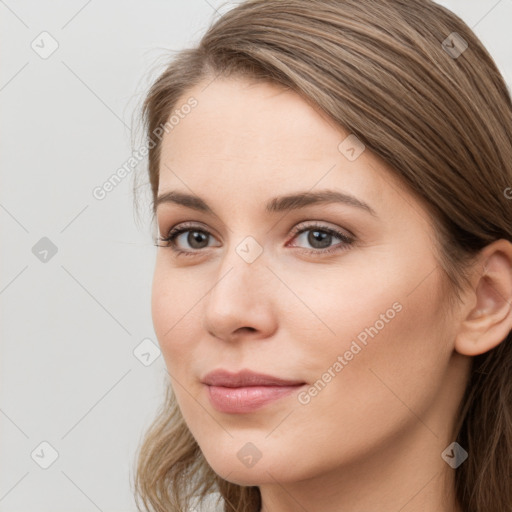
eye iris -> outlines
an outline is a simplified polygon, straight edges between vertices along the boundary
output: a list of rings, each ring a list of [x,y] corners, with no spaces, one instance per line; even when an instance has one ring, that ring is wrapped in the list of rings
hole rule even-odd
[[[199,242],[199,244],[200,244],[206,240],[207,241],[207,235],[204,233],[197,231],[190,231],[187,238],[187,242],[195,249],[199,249],[205,247],[200,245],[199,247],[195,246],[195,242]],[[207,242],[206,244],[207,247]]]
[[[316,230],[312,230],[308,236],[308,241],[313,247],[318,248],[322,248],[329,247],[331,240],[332,236],[328,233]],[[315,244],[320,241],[320,246]]]

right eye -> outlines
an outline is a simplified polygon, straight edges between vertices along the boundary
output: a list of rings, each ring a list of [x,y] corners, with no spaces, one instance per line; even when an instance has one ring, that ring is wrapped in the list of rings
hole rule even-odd
[[[178,255],[195,255],[194,253],[208,247],[208,239],[213,236],[213,235],[200,226],[193,224],[184,224],[173,227],[165,237],[161,237],[158,239],[166,245],[156,245],[160,247],[169,248]],[[182,238],[181,242],[189,245],[189,249],[182,249],[178,243],[180,237]]]

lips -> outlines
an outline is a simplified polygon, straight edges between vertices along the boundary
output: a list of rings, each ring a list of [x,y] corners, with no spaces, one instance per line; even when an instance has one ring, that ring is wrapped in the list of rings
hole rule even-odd
[[[256,411],[271,403],[289,396],[305,385],[305,381],[285,379],[273,376],[253,372],[249,370],[243,370],[237,373],[233,373],[220,369],[207,374],[202,381],[205,386],[211,404],[219,412],[231,414],[243,414]]]
[[[202,381],[205,384],[212,386],[219,386],[232,388],[258,386],[293,386],[305,384],[305,382],[300,380],[289,380],[269,375],[258,373],[245,369],[237,373],[232,373],[226,370],[218,369],[207,374]]]

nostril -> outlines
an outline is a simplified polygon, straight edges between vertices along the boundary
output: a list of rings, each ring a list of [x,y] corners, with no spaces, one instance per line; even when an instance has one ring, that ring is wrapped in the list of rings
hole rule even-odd
[[[242,331],[242,332],[246,330],[250,332],[255,332],[257,329],[250,327],[242,327],[237,330],[238,331]]]

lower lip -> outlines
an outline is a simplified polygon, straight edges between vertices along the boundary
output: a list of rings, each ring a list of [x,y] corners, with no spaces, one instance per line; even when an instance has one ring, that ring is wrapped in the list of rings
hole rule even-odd
[[[212,386],[208,385],[208,392],[210,400],[214,408],[220,412],[229,413],[244,413],[251,412],[258,409],[271,402],[289,395],[304,386],[303,385],[283,386],[256,386],[232,388],[219,386]]]

